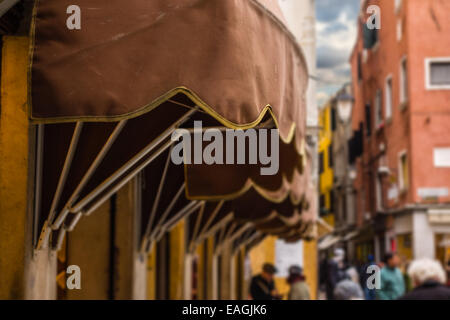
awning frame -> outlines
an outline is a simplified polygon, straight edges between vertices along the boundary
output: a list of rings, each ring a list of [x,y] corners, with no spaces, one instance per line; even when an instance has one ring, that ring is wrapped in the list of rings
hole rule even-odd
[[[147,146],[99,185],[84,198],[74,204],[83,188],[87,183],[108,152],[126,124],[128,120],[123,120],[118,123],[98,154],[89,167],[60,213],[56,212],[76,150],[83,127],[83,122],[77,122],[74,129],[61,173],[59,177],[55,193],[52,200],[50,212],[44,223],[42,230],[36,230],[41,233],[35,249],[42,249],[48,247],[50,236],[53,232],[56,236],[56,240],[52,241],[52,248],[57,250],[61,246],[62,240],[67,231],[72,231],[82,216],[88,216],[99,207],[161,154],[175,143],[170,139],[164,143],[176,129],[189,119],[198,111],[197,107],[191,109],[178,119],[154,140],[150,142]],[[40,209],[40,196],[42,189],[42,156],[44,123],[37,126],[37,151],[36,194],[37,198],[34,204],[36,209]],[[70,225],[64,223],[70,214],[72,216]],[[139,165],[130,172],[128,172],[132,167],[138,164]],[[159,146],[155,153],[150,153]]]

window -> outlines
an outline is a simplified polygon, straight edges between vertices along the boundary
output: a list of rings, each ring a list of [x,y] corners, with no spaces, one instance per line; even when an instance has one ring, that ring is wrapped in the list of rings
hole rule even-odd
[[[402,0],[395,0],[395,12],[397,13],[400,9],[402,5]]]
[[[363,33],[364,49],[371,49],[375,47],[375,46],[378,42],[379,38],[378,29],[375,28],[370,30],[366,23],[363,23]]]
[[[337,126],[336,119],[337,121],[336,113],[336,109],[333,107],[331,107],[331,131],[335,131],[337,127]]]
[[[366,104],[365,109],[366,127],[366,134],[368,137],[371,136],[371,108],[370,104]]]
[[[402,21],[400,18],[397,22],[397,41],[401,41],[402,40],[403,32],[403,28]]]
[[[399,158],[399,186],[401,191],[407,190],[409,187],[409,175],[408,160],[406,151],[400,153]]]
[[[328,164],[329,168],[332,168],[333,166],[333,146],[331,143],[328,148]]]
[[[329,202],[330,200],[329,205],[330,203],[329,207],[329,211],[330,213],[334,213],[335,211],[335,205],[334,207],[335,202],[335,198],[333,190],[332,189],[329,193]]]
[[[319,157],[319,174],[322,174],[324,171],[324,153],[322,152],[320,152]]]
[[[392,98],[392,76],[390,76],[386,79],[385,90],[385,115],[386,119],[390,119],[392,116],[392,103],[393,105]]]
[[[325,196],[323,193],[321,196],[320,194],[319,200],[319,204],[321,215],[322,215],[326,214],[327,210],[326,209]]]
[[[403,104],[407,102],[408,100],[408,79],[407,64],[407,60],[408,59],[404,58],[401,60],[400,67],[400,103]]]
[[[362,60],[361,53],[358,53],[357,60],[357,69],[358,81],[362,81],[363,77],[362,72]]]
[[[376,199],[376,210],[379,212],[383,210],[383,199],[382,184],[381,177],[382,176],[378,175],[375,177],[375,181]]]
[[[446,58],[438,58],[426,59],[426,87],[428,90],[445,89],[450,89],[450,57]]]
[[[377,129],[381,127],[383,123],[382,105],[382,101],[381,99],[382,95],[381,90],[377,90],[375,97],[374,105],[375,107],[375,119],[376,127]]]

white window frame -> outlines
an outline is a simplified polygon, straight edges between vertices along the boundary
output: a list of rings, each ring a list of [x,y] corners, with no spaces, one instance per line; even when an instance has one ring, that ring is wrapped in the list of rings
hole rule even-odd
[[[403,174],[402,161],[403,156],[407,156],[406,157],[408,168],[408,172],[409,170],[408,155],[407,150],[404,150],[398,153],[398,174],[399,180],[398,178],[399,189],[401,192],[404,191],[408,190],[410,183],[410,178],[409,176],[408,186],[405,186],[404,178]]]
[[[409,84],[408,78],[407,57],[408,56],[403,56],[400,61],[399,70],[399,97],[400,105],[401,105],[408,102],[408,98],[409,92],[408,88]],[[403,72],[403,67],[402,67],[405,62],[406,62],[406,72],[407,73]],[[406,80],[406,90],[404,90],[405,86],[404,83]]]
[[[403,2],[402,0],[395,0],[394,3],[395,13],[398,13],[400,10],[402,6]]]
[[[381,177],[378,173],[375,178],[375,182],[376,200],[376,207],[378,212],[383,211],[383,193]]]
[[[403,36],[403,22],[401,18],[400,17],[397,21],[396,30],[397,37],[397,41],[400,42],[402,40]]]
[[[375,94],[374,103],[374,108],[375,116],[374,114],[375,122],[375,129],[378,130],[384,124],[383,111],[383,93],[381,89],[377,89]]]
[[[450,90],[450,84],[446,85],[432,85],[430,81],[432,80],[430,79],[431,73],[431,64],[434,63],[446,62],[450,63],[450,56],[448,57],[442,57],[426,58],[425,61],[425,86],[426,90]]]
[[[385,81],[384,98],[385,116],[386,120],[392,119],[393,113],[393,107],[394,103],[393,102],[393,78],[392,74],[391,74],[386,77]],[[389,111],[388,113],[388,93],[390,91]],[[390,90],[388,91],[388,84],[390,80]]]

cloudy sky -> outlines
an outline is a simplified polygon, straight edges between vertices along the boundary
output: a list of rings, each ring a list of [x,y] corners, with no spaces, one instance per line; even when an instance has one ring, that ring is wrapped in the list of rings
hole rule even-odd
[[[359,6],[360,0],[316,0],[316,7],[317,23],[316,27],[317,37],[317,68],[317,77],[324,81],[318,81],[318,99],[319,106],[326,102],[327,98],[339,89],[345,83],[350,81],[350,66],[348,60],[356,38],[356,20],[359,10]]]

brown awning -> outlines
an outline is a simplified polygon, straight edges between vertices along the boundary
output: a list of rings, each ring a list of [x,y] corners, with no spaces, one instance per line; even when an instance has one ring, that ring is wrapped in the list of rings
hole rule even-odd
[[[36,1],[29,72],[29,104],[31,121],[38,124],[38,151],[42,174],[36,186],[43,191],[38,193],[38,222],[44,229],[41,242],[47,239],[52,229],[59,240],[66,230],[70,231],[82,215],[88,215],[126,183],[142,172],[146,186],[152,186],[143,204],[143,236],[154,240],[186,214],[211,213],[208,202],[225,203],[217,219],[228,217],[230,202],[240,196],[263,197],[271,209],[259,212],[261,217],[274,211],[284,217],[292,215],[305,195],[307,161],[304,140],[306,119],[305,94],[308,79],[306,65],[300,48],[284,26],[276,0],[152,0],[128,0],[124,9],[123,1],[78,0],[82,13],[81,30],[69,30],[66,26],[68,0]],[[168,157],[172,143],[169,138],[176,128],[192,129],[195,120],[201,120],[205,126],[237,129],[280,128],[280,170],[275,176],[260,176],[260,165],[187,165],[183,168],[172,164]],[[240,208],[235,202],[234,207],[241,218],[253,214]],[[158,194],[162,189],[171,191]],[[220,219],[210,225],[218,225]]]
[[[295,126],[298,142],[302,141],[305,125],[305,92],[308,81],[306,64],[300,48],[284,26],[278,6],[274,0],[252,0],[234,1],[212,0],[128,0],[125,6],[122,0],[77,0],[82,13],[81,30],[70,30],[66,27],[67,7],[73,3],[68,0],[36,1],[35,18],[32,27],[33,42],[30,78],[31,86],[30,95],[31,119],[38,122],[115,121],[137,117],[159,106],[179,93],[186,96],[207,113],[227,127],[250,128],[260,122],[267,113],[273,116],[284,140],[288,142]]]

